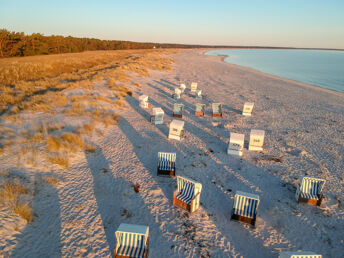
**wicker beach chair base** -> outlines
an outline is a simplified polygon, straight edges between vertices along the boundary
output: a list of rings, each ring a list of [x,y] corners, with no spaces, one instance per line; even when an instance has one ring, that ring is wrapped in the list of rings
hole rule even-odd
[[[204,112],[195,112],[195,115],[200,116],[204,116]]]
[[[298,202],[299,203],[306,203],[310,205],[315,205],[320,206],[323,198],[325,197],[321,196],[318,200],[316,199],[310,199],[299,197]]]
[[[181,114],[177,114],[173,113],[173,117],[182,118],[182,115]]]
[[[114,254],[114,258],[133,258],[130,256],[117,255],[115,252]],[[142,257],[145,258],[149,257],[148,256],[148,254],[149,248],[147,247]]]
[[[157,169],[157,175],[160,176],[170,176],[174,177],[175,175],[175,168],[172,170],[163,170]]]
[[[234,214],[234,210],[233,208],[231,218],[232,220],[236,220],[242,222],[250,224],[253,226],[255,226],[256,218],[250,218],[239,215]]]
[[[187,204],[187,203],[180,200],[175,197],[175,195],[173,195],[173,206],[176,206],[188,211],[188,212],[192,213],[193,212],[192,207],[192,202],[189,204]]]
[[[214,114],[213,112],[212,117],[222,117],[222,114],[220,113],[216,113]]]

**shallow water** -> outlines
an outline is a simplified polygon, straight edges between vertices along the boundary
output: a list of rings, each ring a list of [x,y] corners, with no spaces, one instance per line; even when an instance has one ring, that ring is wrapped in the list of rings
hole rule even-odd
[[[341,92],[344,92],[344,51],[310,50],[281,50],[259,49],[239,49],[235,50],[217,50],[206,52],[205,55],[227,55],[228,57],[224,59],[227,63],[239,65],[247,67],[281,77],[333,90]]]

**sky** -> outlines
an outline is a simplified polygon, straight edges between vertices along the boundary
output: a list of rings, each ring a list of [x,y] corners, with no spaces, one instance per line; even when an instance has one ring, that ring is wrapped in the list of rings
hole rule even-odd
[[[0,0],[0,28],[28,34],[35,33],[41,33],[45,35],[58,35],[80,37],[89,37],[112,40],[126,40],[144,42],[195,44],[214,45],[267,46],[334,48],[344,49],[344,0],[215,0],[211,1],[199,0],[173,0],[70,0]]]

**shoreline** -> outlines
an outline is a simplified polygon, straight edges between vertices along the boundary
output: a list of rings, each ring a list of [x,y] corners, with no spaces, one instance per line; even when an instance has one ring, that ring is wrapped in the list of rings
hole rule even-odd
[[[319,90],[325,92],[334,94],[339,95],[344,97],[344,92],[337,91],[332,89],[324,88],[320,86],[306,83],[282,77],[268,73],[252,68],[240,65],[228,63],[224,59],[230,56],[226,55],[206,55],[205,53],[210,51],[217,50],[219,49],[214,49],[212,50],[206,50],[201,53],[205,56],[216,56],[220,57],[221,61],[229,65],[238,67],[238,68],[252,72],[264,74],[264,75],[275,79],[280,80],[299,85],[299,86],[306,87]]]

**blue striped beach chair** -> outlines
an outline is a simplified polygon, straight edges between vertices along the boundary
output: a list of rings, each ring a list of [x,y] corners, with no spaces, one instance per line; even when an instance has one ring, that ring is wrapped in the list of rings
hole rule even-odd
[[[141,258],[145,258],[148,256],[149,244],[149,226],[130,224],[121,223],[119,227],[115,233],[116,239],[116,245],[114,253],[114,257],[123,258],[121,257]]]
[[[297,252],[291,252],[287,251],[289,252],[282,252],[281,251],[280,258],[322,258],[322,255],[314,253],[315,252],[303,252],[305,251]]]
[[[175,103],[173,109],[173,117],[175,117],[182,118],[183,116],[184,108],[184,104]]]
[[[200,116],[204,116],[205,114],[205,104],[197,103],[196,106],[195,115]]]
[[[158,175],[164,175],[175,176],[176,168],[176,153],[160,152],[158,152],[157,172]]]
[[[251,224],[254,226],[256,221],[257,212],[260,201],[259,196],[254,194],[237,191],[234,198],[234,203],[232,211],[231,219],[233,219]]]
[[[212,117],[222,117],[222,104],[220,103],[212,103]]]
[[[173,205],[183,208],[192,213],[198,209],[200,204],[200,197],[202,189],[202,184],[194,181],[185,177],[177,176],[177,190],[174,191],[173,196]]]
[[[296,195],[295,195],[298,202],[305,202],[312,205],[321,205],[321,204],[323,197],[323,193],[322,193],[326,180],[317,178],[307,177],[301,177],[299,181],[299,184],[296,191]]]

